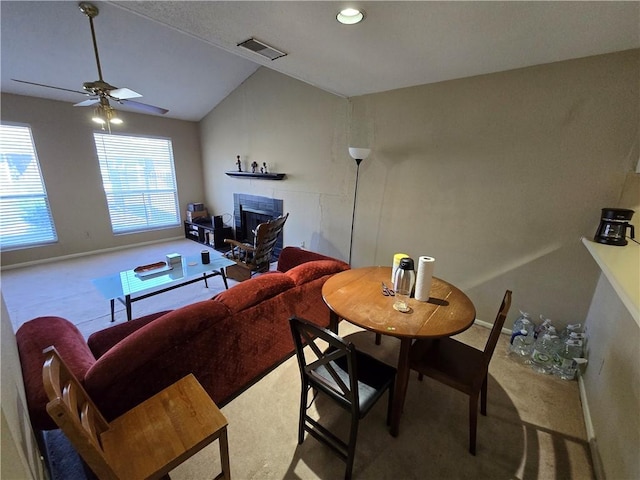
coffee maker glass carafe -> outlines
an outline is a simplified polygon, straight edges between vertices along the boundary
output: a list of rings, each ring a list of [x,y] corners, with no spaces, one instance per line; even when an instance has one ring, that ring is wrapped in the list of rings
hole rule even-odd
[[[630,238],[635,238],[634,226],[629,223],[633,215],[634,211],[629,209],[613,208],[603,208],[600,224],[593,240],[599,243],[611,245],[622,246],[627,245],[626,234],[627,229],[630,229]]]

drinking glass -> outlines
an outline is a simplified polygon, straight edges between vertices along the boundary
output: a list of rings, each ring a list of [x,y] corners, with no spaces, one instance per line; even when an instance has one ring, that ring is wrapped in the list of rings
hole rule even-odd
[[[393,306],[397,311],[405,313],[410,311],[409,302],[410,294],[410,290],[395,290],[395,301]]]

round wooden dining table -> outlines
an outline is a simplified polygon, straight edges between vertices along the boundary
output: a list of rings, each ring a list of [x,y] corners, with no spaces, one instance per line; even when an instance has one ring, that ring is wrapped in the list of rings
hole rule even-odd
[[[337,333],[339,319],[343,319],[355,325],[378,334],[400,338],[400,345],[391,421],[391,434],[396,437],[399,433],[399,425],[406,395],[409,377],[409,352],[413,339],[419,339],[452,336],[469,328],[475,320],[475,307],[469,298],[457,287],[437,277],[433,278],[428,301],[419,301],[414,298],[409,299],[410,312],[402,313],[392,308],[396,297],[383,294],[383,282],[392,289],[391,268],[377,266],[352,269],[338,273],[326,281],[322,289],[323,298],[331,312],[330,328]]]

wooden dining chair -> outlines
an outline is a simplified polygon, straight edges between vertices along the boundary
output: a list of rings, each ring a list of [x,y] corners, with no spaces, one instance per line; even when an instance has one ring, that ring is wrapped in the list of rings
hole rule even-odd
[[[112,421],[107,422],[78,380],[69,369],[54,347],[49,347],[44,352],[43,382],[48,399],[47,411],[95,475],[102,480],[117,480],[156,479],[164,477],[173,469],[207,445],[218,439],[220,451],[222,472],[214,478],[230,480],[230,474],[226,419],[193,375],[187,376]]]
[[[486,416],[488,367],[494,351],[511,304],[512,291],[506,290],[497,316],[483,351],[448,337],[435,339],[417,340],[412,346],[410,352],[410,368],[418,372],[420,381],[425,375],[464,393],[469,395],[469,450],[471,454],[476,455],[476,437],[478,413],[478,397],[482,398],[480,412]]]
[[[346,341],[334,333],[302,319],[292,317],[290,321],[302,382],[298,434],[298,444],[303,444],[305,431],[329,447],[346,462],[345,480],[351,478],[353,467],[359,420],[366,415],[388,389],[389,399],[387,410],[387,424],[390,424],[396,369],[368,355],[358,351],[352,343]],[[326,395],[352,414],[348,443],[341,439],[317,421],[308,415],[308,393],[311,388]],[[328,348],[324,351],[316,343],[317,339],[328,343]],[[306,344],[311,351],[306,356],[303,349]]]

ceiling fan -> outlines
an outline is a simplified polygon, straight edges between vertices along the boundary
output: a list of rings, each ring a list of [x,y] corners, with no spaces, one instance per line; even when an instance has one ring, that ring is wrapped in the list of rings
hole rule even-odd
[[[99,80],[83,83],[83,91],[69,89],[22,80],[12,79],[14,81],[27,84],[77,93],[92,97],[73,106],[91,106],[96,105],[96,115],[93,119],[99,123],[122,123],[117,117],[113,108],[110,104],[110,100],[140,110],[157,114],[166,114],[169,110],[131,100],[143,96],[140,94],[127,88],[119,88],[111,85],[103,79],[94,27],[93,20],[99,13],[99,9],[94,5],[88,2],[79,2],[78,7],[89,19],[98,74]]]

